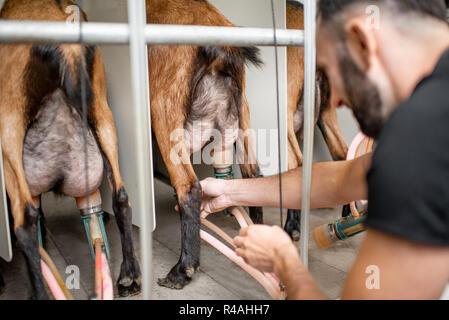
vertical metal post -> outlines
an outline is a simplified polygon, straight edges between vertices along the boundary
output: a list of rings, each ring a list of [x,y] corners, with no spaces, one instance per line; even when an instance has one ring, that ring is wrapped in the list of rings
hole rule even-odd
[[[311,181],[313,158],[314,130],[315,91],[316,79],[316,26],[316,0],[304,0],[304,10],[305,48],[304,46],[305,53],[304,108],[304,120],[303,173],[302,198],[301,231],[300,247],[302,260],[305,266],[308,267],[308,248],[309,226],[310,203]]]
[[[131,67],[134,107],[136,147],[137,151],[136,166],[138,174],[137,178],[138,190],[138,199],[141,211],[140,228],[142,272],[142,279],[143,299],[147,300],[151,299],[152,269],[151,270],[152,234],[152,216],[155,211],[154,202],[153,165],[151,127],[149,101],[148,53],[144,35],[144,28],[146,24],[146,11],[145,0],[128,0],[128,13],[130,29],[130,47]]]
[[[6,199],[6,192],[4,176],[3,159],[2,153],[1,138],[0,139],[0,257],[9,262],[12,260],[13,254],[12,250],[9,223],[8,211]]]

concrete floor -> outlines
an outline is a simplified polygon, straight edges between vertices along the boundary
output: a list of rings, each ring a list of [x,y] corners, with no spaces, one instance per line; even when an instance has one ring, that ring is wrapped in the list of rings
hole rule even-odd
[[[172,290],[157,286],[156,278],[163,277],[178,260],[180,249],[180,220],[173,208],[175,204],[172,188],[157,180],[155,184],[156,194],[157,228],[153,235],[153,267],[155,279],[153,279],[153,299],[203,299],[208,300],[247,299],[269,299],[268,295],[260,285],[248,275],[206,243],[202,242],[201,253],[201,267],[191,283],[182,290]],[[56,197],[52,194],[43,196],[43,207],[50,232],[47,237],[46,248],[63,276],[68,265],[77,265],[80,270],[80,289],[71,291],[76,299],[88,299],[92,293],[94,280],[93,265],[84,232],[74,200],[67,198]],[[310,233],[309,268],[323,292],[333,299],[337,299],[340,295],[345,278],[356,256],[358,246],[363,236],[361,235],[326,250],[317,248]],[[10,264],[0,259],[0,269],[5,279],[6,285],[4,293],[0,296],[0,300],[15,299],[26,299],[28,295],[28,284],[24,262],[21,255],[16,248],[14,258]],[[111,267],[113,277],[117,277],[120,269],[121,253],[119,233],[113,215],[106,226],[111,249]],[[314,210],[310,218],[311,231],[316,226],[328,223],[339,215],[339,209]],[[231,235],[237,235],[238,225],[233,217],[216,214],[208,219],[221,227]],[[279,224],[279,209],[265,208],[265,223],[270,224]],[[134,238],[138,257],[140,257],[139,230],[135,227]],[[141,299],[140,294],[128,299]]]

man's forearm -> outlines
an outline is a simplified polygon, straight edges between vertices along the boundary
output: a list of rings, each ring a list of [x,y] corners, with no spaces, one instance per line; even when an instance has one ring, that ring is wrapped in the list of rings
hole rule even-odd
[[[367,193],[366,189],[366,174],[369,168],[371,161],[371,154],[352,161],[318,163],[313,166],[312,177],[311,204],[312,208],[320,208],[346,204],[352,201],[366,198]],[[274,207],[279,206],[280,200],[279,191],[279,178],[276,174],[275,176],[252,179],[235,180],[230,183],[227,193],[233,205],[244,206],[263,206]],[[282,174],[283,207],[293,209],[301,209],[302,173],[302,168],[298,168]]]
[[[276,259],[275,268],[274,272],[279,278],[281,282],[285,287],[287,292],[287,299],[292,300],[315,300],[328,299],[319,289],[312,276],[303,264],[300,258],[296,247],[292,245],[280,251]]]

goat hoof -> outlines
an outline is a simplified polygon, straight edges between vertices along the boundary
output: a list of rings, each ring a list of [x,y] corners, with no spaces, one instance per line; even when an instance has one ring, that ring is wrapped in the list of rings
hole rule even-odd
[[[170,277],[168,276],[165,278],[159,278],[158,281],[158,285],[164,287],[171,289],[181,290],[182,289],[192,280],[188,278],[180,276],[175,279],[171,279],[174,277]]]
[[[141,274],[139,265],[137,261],[133,255],[125,260],[124,260],[121,266],[121,270],[120,275],[117,281],[117,287],[119,296],[123,297],[135,295],[141,292]]]
[[[186,275],[188,278],[192,278],[195,272],[195,268],[191,267],[186,267],[185,270]]]
[[[290,236],[293,241],[299,241],[300,239],[300,227],[301,229],[300,219],[301,211],[299,210],[292,210],[288,209],[288,215],[287,220],[284,227],[285,232]]]
[[[117,284],[118,294],[121,297],[127,297],[136,295],[140,293],[141,291],[141,283],[135,280],[131,280],[130,284],[126,285],[126,286],[120,283]]]
[[[285,230],[288,234],[292,240],[296,242],[300,240],[300,231],[296,230],[292,230],[292,229],[289,230],[285,229]]]
[[[292,240],[297,242],[298,241],[300,240],[300,232],[296,230],[294,230],[291,235]]]
[[[172,269],[166,277],[158,279],[158,285],[172,289],[176,289],[179,290],[184,288],[191,281],[194,274],[197,268],[190,266],[181,266],[180,264],[176,264]]]

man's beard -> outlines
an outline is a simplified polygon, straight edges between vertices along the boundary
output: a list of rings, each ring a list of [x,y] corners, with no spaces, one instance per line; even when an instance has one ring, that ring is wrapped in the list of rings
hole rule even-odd
[[[366,135],[376,139],[378,138],[384,123],[384,118],[382,115],[382,101],[379,91],[373,82],[363,73],[352,59],[348,50],[345,46],[345,49],[340,51],[339,57],[339,67],[341,71],[346,93],[354,115],[359,123],[362,131]]]

